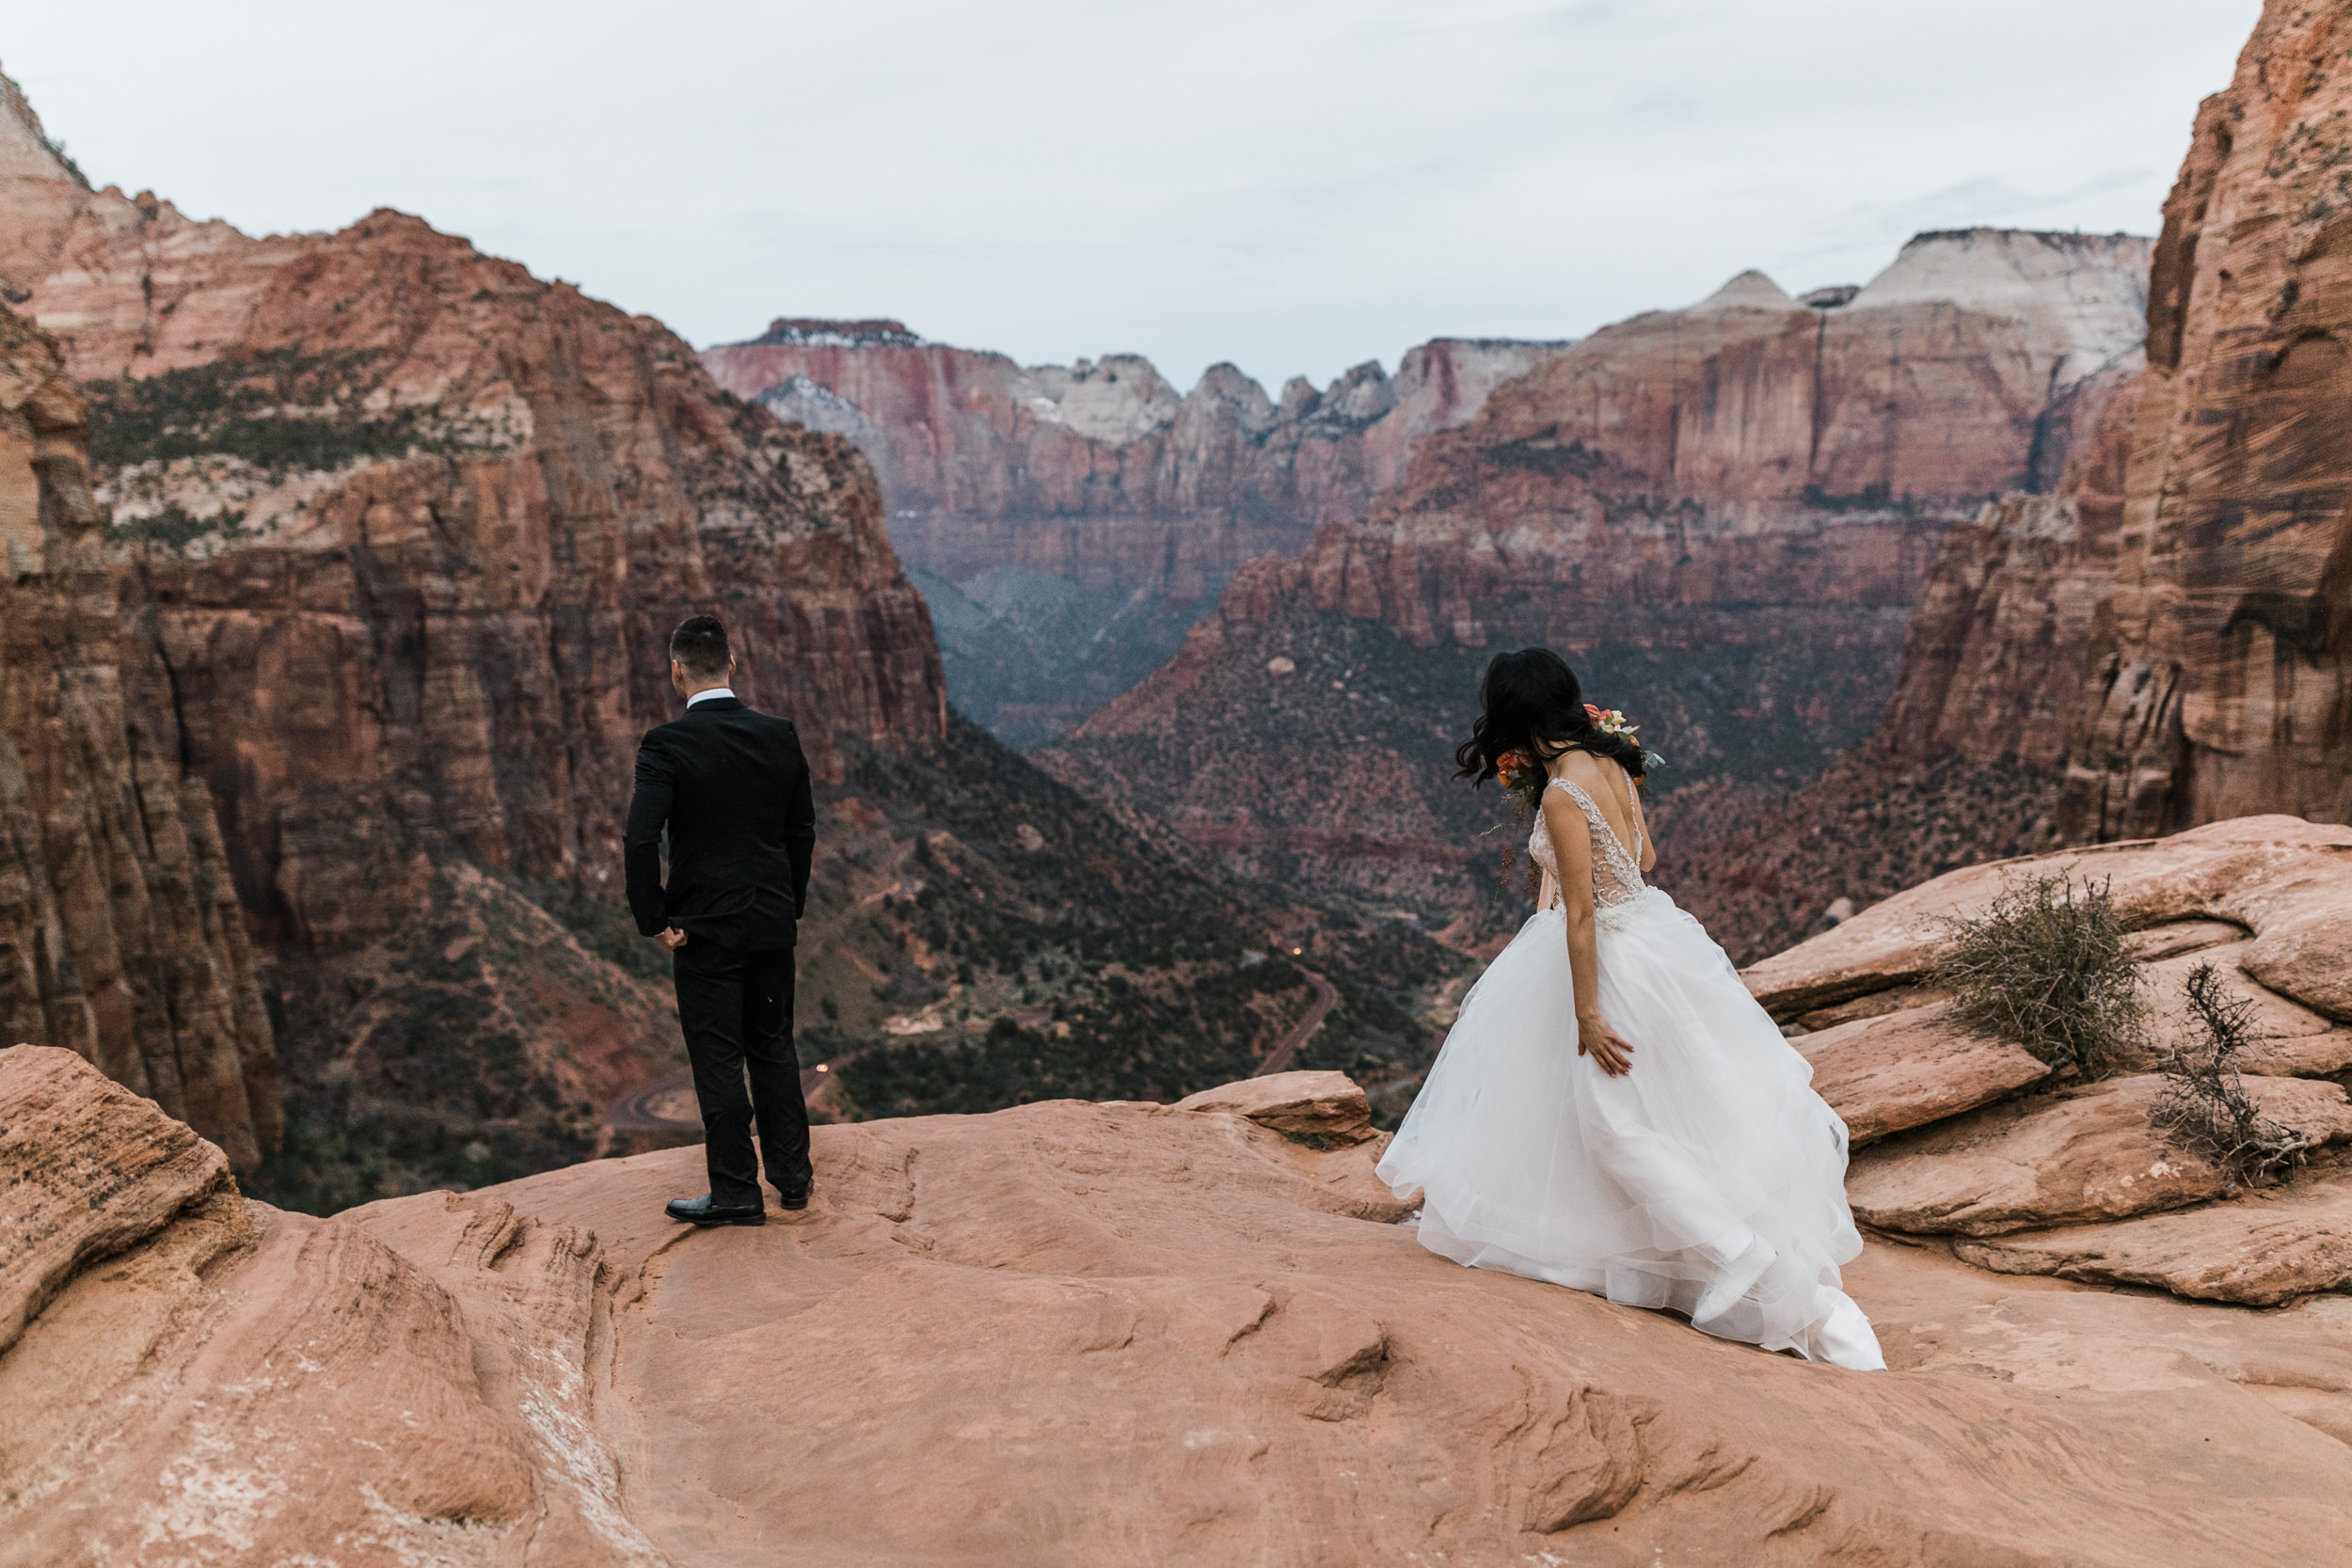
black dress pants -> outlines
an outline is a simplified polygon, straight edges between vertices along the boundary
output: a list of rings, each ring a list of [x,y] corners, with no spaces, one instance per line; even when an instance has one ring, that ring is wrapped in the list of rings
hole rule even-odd
[[[809,1128],[791,1028],[795,978],[792,948],[743,952],[693,935],[673,954],[675,992],[705,1132],[710,1196],[714,1204],[732,1207],[760,1204],[751,1129],[755,1118],[768,1180],[784,1193],[805,1191],[812,1180]]]

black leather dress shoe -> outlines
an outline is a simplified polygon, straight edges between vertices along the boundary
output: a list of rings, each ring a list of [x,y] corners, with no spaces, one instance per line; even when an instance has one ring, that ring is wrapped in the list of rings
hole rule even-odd
[[[707,1195],[700,1197],[671,1200],[666,1206],[666,1212],[672,1219],[699,1226],[742,1225],[747,1226],[764,1225],[766,1218],[764,1208],[757,1203],[742,1206],[716,1205]]]
[[[804,1187],[795,1191],[785,1191],[780,1193],[780,1206],[787,1211],[802,1211],[806,1209],[810,1197],[811,1188]]]

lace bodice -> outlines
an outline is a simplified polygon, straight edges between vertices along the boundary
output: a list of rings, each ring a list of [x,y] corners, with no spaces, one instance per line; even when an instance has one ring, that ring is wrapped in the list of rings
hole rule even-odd
[[[1590,826],[1593,847],[1593,879],[1597,917],[1605,917],[1606,911],[1639,900],[1646,891],[1638,863],[1643,835],[1638,813],[1633,816],[1635,841],[1629,853],[1589,794],[1580,786],[1565,779],[1555,779],[1546,787],[1565,791],[1579,807]],[[1539,813],[1530,837],[1529,855],[1547,874],[1539,908],[1549,908],[1562,883],[1549,836]]]

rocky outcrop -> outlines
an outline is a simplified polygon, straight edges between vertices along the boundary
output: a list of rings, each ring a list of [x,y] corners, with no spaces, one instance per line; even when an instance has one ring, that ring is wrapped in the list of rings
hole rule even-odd
[[[1166,668],[1040,756],[1066,778],[1123,796],[1255,872],[1350,889],[1448,921],[1486,896],[1463,865],[1493,816],[1444,780],[1445,745],[1466,734],[1479,668],[1495,649],[1541,641],[1567,653],[1594,695],[1632,712],[1676,766],[1661,784],[1765,785],[1807,777],[1873,731],[1899,668],[1906,621],[1948,531],[1970,524],[2001,492],[2052,489],[2071,468],[2104,475],[2093,432],[2137,370],[2147,244],[2136,239],[1976,230],[1920,236],[1867,288],[1805,307],[1752,273],[1688,309],[1652,312],[1602,330],[1496,390],[1465,426],[1422,438],[1404,482],[1362,523],[1327,526],[1300,560],[1250,565]],[[2079,530],[2080,501],[1993,528],[1996,539],[2023,536],[2010,578],[2068,573]],[[1302,753],[1331,759],[1350,787],[1306,791],[1285,784]],[[2072,591],[2051,638],[2089,641]],[[1980,570],[1961,624],[1990,610]],[[1517,921],[1498,905],[1477,918],[1495,930]]]
[[[2228,820],[2161,840],[2111,845],[1957,871],[1856,914],[1832,931],[1746,970],[1747,984],[1817,1065],[1817,1086],[1851,1122],[1857,1146],[1848,1182],[1858,1218],[1892,1232],[1955,1237],[1957,1257],[1995,1272],[2163,1288],[2185,1296],[2269,1307],[2316,1291],[2352,1291],[2352,1170],[2340,1145],[2352,1138],[2352,1102],[2336,1078],[2352,1065],[2352,829],[2274,816]],[[2129,927],[2151,1014],[2148,1037],[2106,1081],[2086,1085],[2055,1073],[2013,1045],[1960,1027],[1926,983],[1953,940],[1950,916],[1974,914],[2015,878],[2063,871],[2106,884]],[[2314,1153],[2280,1186],[2252,1190],[2157,1123],[2167,1047],[2196,1049],[2180,990],[2192,966],[2213,964],[2229,994],[2249,1004],[2243,1085],[2265,1117],[2304,1135]],[[1809,1033],[1801,1020],[1830,1023],[1841,1014],[1872,1013]],[[1857,1074],[1845,1064],[1859,1057],[1877,1070]]]
[[[589,1418],[590,1342],[609,1318],[594,1236],[525,1218],[494,1202],[458,1214],[406,1258],[359,1226],[288,1213],[239,1197],[217,1151],[64,1052],[24,1045],[0,1052],[0,1291],[24,1312],[0,1343],[0,1386],[11,1418],[0,1437],[0,1562],[209,1561],[652,1563],[662,1560],[619,1512],[613,1449]],[[39,1261],[38,1291],[25,1292],[19,1260]]]
[[[183,763],[183,737],[172,712],[139,701],[159,665],[149,600],[134,585],[119,597],[107,570],[103,518],[91,495],[84,404],[48,338],[14,314],[0,310],[0,532],[9,569],[0,583],[0,1030],[71,1050],[195,1126],[248,1173],[281,1135],[273,1032],[261,994],[210,791]]]
[[[2352,318],[2352,233],[2341,217],[2340,166],[2352,151],[2344,113],[2352,87],[2344,60],[2344,8],[2270,2],[2240,58],[2233,85],[2201,106],[2190,150],[2168,202],[2151,285],[2148,372],[2131,460],[2116,582],[2069,771],[2062,817],[2071,837],[2135,837],[2252,812],[2287,811],[2331,822],[2352,818],[2352,482],[2346,332]]]
[[[2093,438],[2076,454],[2054,494],[2011,493],[1988,505],[1977,521],[1946,533],[1906,632],[1900,679],[1882,722],[1879,737],[1883,765],[1908,769],[1946,756],[1980,764],[2015,762],[2048,770],[2063,763],[2072,743],[2083,682],[2091,665],[2098,615],[2111,590],[2122,522],[2125,467],[2138,408],[2138,379],[2111,374],[2078,394],[2077,403],[2097,405]]]
[[[185,1134],[61,1053],[0,1051],[0,1124],[38,1097],[100,1164],[127,1173],[102,1198],[110,1252],[62,1264],[1,1364],[0,1563],[48,1564],[179,1555],[209,1561],[686,1563],[794,1549],[838,1560],[1265,1562],[1704,1560],[1762,1564],[2228,1563],[2319,1560],[2352,1528],[2352,1324],[2319,1302],[2265,1314],[1979,1272],[1931,1251],[1873,1243],[1846,1276],[1888,1347],[1892,1371],[1851,1375],[1701,1337],[1673,1318],[1441,1260],[1416,1245],[1370,1172],[1385,1143],[1341,1084],[1305,1073],[1205,1097],[1198,1108],[1073,1102],[817,1130],[817,1199],[760,1228],[681,1233],[658,1208],[700,1170],[692,1148],[591,1164],[464,1196],[427,1193],[315,1222],[239,1199],[216,1170],[130,1157]],[[38,1197],[69,1160],[43,1125],[0,1150],[0,1270],[56,1222]]]
[[[1244,562],[1265,553],[1296,555],[1319,522],[1360,519],[1375,494],[1400,479],[1415,440],[1468,420],[1494,387],[1561,350],[1563,343],[1440,339],[1406,352],[1393,379],[1375,361],[1356,367],[1322,390],[1295,378],[1277,400],[1230,363],[1212,367],[1181,397],[1144,357],[1120,354],[1063,366],[1021,367],[1005,356],[930,343],[896,322],[776,321],[761,338],[705,350],[704,361],[722,387],[816,429],[847,434],[876,464],[896,547],[933,599],[959,705],[1005,736],[1025,742],[1065,728],[1162,662]]]

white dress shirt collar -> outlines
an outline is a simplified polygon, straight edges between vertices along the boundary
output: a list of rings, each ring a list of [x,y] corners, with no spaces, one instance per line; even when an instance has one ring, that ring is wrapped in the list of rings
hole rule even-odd
[[[690,709],[693,705],[707,700],[723,698],[733,699],[735,694],[730,688],[723,686],[698,691],[687,699],[687,705]]]

